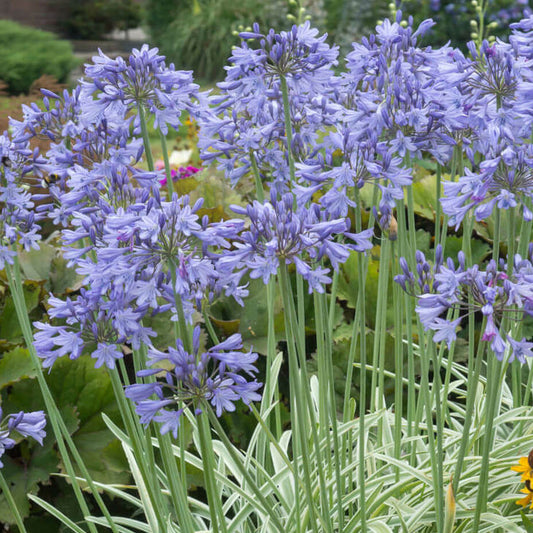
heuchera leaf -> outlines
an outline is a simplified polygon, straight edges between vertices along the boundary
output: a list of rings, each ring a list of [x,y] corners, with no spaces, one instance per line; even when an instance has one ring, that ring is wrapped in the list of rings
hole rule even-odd
[[[27,493],[37,493],[39,483],[46,482],[49,478],[51,472],[57,471],[58,458],[51,444],[45,447],[33,446],[31,457],[23,462],[13,460],[11,457],[3,456],[2,461],[4,465],[2,472],[10,487],[10,491],[23,518],[28,517],[30,507]],[[0,497],[0,523],[14,523],[15,519],[3,494]]]
[[[27,349],[20,347],[18,347],[4,354],[0,360],[0,389],[12,384],[17,381],[23,378],[33,378],[36,374],[36,370]]]
[[[73,439],[94,480],[106,483],[126,483],[129,477],[126,459],[116,447],[114,437],[108,430],[101,416],[103,411],[118,424],[120,419],[109,376],[105,369],[94,369],[94,360],[88,356],[84,356],[74,361],[67,358],[59,359],[46,377],[49,386],[60,410],[67,422],[67,426],[72,432]],[[13,384],[8,393],[4,392],[3,408],[5,412],[30,411],[42,409],[42,398],[37,381],[30,379],[24,379]],[[48,433],[53,430],[49,426]]]

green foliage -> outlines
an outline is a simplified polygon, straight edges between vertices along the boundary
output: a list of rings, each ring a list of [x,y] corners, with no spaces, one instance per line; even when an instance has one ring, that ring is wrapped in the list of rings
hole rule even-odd
[[[0,20],[0,79],[6,83],[11,94],[27,93],[35,80],[46,74],[54,77],[60,82],[66,82],[69,74],[75,63],[70,44],[66,41],[59,40],[54,34],[23,26],[11,21]]]
[[[180,12],[186,9],[189,2],[186,0],[147,0],[145,4],[144,13],[144,21],[152,38],[167,28],[171,21],[173,21],[177,17]]]
[[[174,62],[179,69],[192,69],[198,78],[208,80],[221,79],[224,72],[223,67],[229,55],[232,45],[238,44],[239,39],[232,33],[242,27],[250,26],[254,22],[258,22],[265,31],[272,26],[280,29],[290,25],[286,19],[287,3],[280,0],[271,2],[259,3],[255,0],[245,0],[238,2],[231,0],[196,0],[189,2],[164,0],[160,1],[153,0],[147,4],[147,19],[152,42],[158,46],[170,61]],[[170,11],[165,22],[164,15],[167,5]]]
[[[19,259],[22,271],[26,278],[30,280],[43,280],[45,291],[49,291],[55,294],[63,294],[72,292],[80,288],[82,277],[77,274],[75,270],[67,267],[67,262],[63,257],[59,249],[47,243],[41,243],[39,250],[32,250],[28,252],[22,251],[19,255]]]
[[[131,0],[92,0],[81,2],[77,0],[71,0],[70,7],[70,15],[65,24],[65,31],[70,38],[81,39],[90,39],[95,40],[103,38],[105,35],[115,29],[126,30],[137,27],[141,20],[140,4]]]
[[[16,312],[13,300],[9,296],[4,293],[4,298],[0,299],[0,352],[3,348],[11,349],[14,345],[22,343],[22,331],[17,319]],[[42,296],[42,286],[41,282],[25,280],[23,287],[25,301],[27,308],[30,313],[38,306]]]
[[[94,479],[106,483],[127,483],[130,478],[122,448],[102,420],[102,413],[106,413],[111,419],[118,419],[117,408],[109,376],[104,369],[94,369],[94,359],[83,357],[75,361],[60,359],[46,378],[63,418],[84,461]],[[0,399],[4,413],[15,413],[21,411],[34,411],[43,409],[43,402],[34,367],[29,353],[24,344],[13,301],[7,288],[0,277]],[[10,485],[12,494],[22,515],[26,518],[31,511],[27,493],[37,493],[43,484],[51,483],[51,475],[60,472],[63,467],[55,443],[52,428],[49,424],[43,448],[30,441],[25,441],[1,458],[5,465],[3,472]],[[49,243],[41,243],[40,249],[19,253],[19,259],[24,280],[23,285],[26,307],[32,320],[41,320],[47,293],[51,290],[60,294],[69,294],[79,289],[79,277],[74,270],[68,267],[58,248]],[[0,496],[0,523],[12,523],[14,519],[5,499]],[[68,493],[72,489],[63,487]]]

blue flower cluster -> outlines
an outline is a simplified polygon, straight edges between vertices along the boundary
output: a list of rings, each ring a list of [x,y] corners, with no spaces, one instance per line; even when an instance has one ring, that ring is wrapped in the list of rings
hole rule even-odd
[[[18,241],[27,252],[33,248],[38,249],[38,243],[40,239],[40,227],[37,223],[40,217],[34,209],[34,200],[28,189],[28,184],[24,182],[24,176],[28,173],[29,167],[28,162],[39,157],[31,151],[27,142],[13,143],[5,133],[0,138],[0,270],[4,269],[6,263],[13,265],[16,254],[14,247]]]
[[[307,207],[302,205],[294,206],[294,196],[288,192],[278,200],[273,193],[270,202],[260,203],[256,201],[246,207],[232,206],[235,212],[246,216],[250,223],[250,227],[239,234],[238,240],[233,241],[234,249],[227,252],[221,260],[224,265],[249,271],[251,278],[262,278],[265,285],[278,271],[280,260],[286,264],[295,264],[297,272],[309,283],[309,292],[324,292],[324,285],[330,283],[331,279],[327,276],[329,269],[319,265],[322,259],[327,257],[334,268],[347,260],[351,249],[362,252],[372,248],[371,240],[373,233],[372,229],[356,234],[347,233],[349,226],[346,218],[333,219],[315,203]],[[354,241],[353,245],[335,241],[336,235],[343,235]]]
[[[276,34],[273,29],[266,35],[261,34],[258,25],[254,24],[254,31],[242,33],[243,43],[234,49],[224,82],[219,83],[220,94],[211,96],[209,100],[213,107],[212,112],[201,116],[199,146],[202,151],[202,157],[208,161],[215,159],[234,184],[251,169],[254,162],[264,180],[274,180],[279,191],[286,191],[289,172],[281,78],[288,84],[288,100],[293,130],[291,152],[302,158],[313,152],[319,145],[319,133],[334,124],[335,93],[338,82],[333,70],[337,63],[338,48],[325,44],[325,35],[317,37],[318,31],[307,22],[301,26],[294,26],[291,31]]]
[[[435,331],[433,338],[434,342],[445,341],[449,346],[456,338],[456,332],[465,317],[478,311],[485,319],[485,328],[482,335],[482,340],[490,343],[490,348],[500,361],[508,351],[510,361],[516,359],[525,364],[525,357],[533,357],[533,342],[529,342],[524,338],[517,340],[511,334],[517,316],[528,315],[533,317],[533,256],[523,260],[519,255],[515,255],[510,273],[507,264],[491,260],[484,270],[477,265],[466,269],[464,254],[460,253],[458,257],[458,266],[449,258],[444,266],[441,249],[437,250],[435,265],[430,265],[422,253],[418,251],[416,259],[416,274],[410,271],[406,261],[402,259],[399,263],[404,273],[395,277],[395,281],[400,284],[405,291],[416,296],[418,300],[416,311],[425,329]],[[457,317],[452,320],[449,311],[456,311]]]
[[[243,372],[252,378],[257,371],[254,364],[258,356],[251,351],[244,353],[240,335],[235,334],[204,352],[200,352],[200,341],[201,331],[199,325],[194,329],[192,354],[186,351],[180,338],[175,347],[170,347],[166,353],[153,349],[148,352],[149,364],[152,368],[139,372],[140,377],[163,373],[166,380],[143,384],[136,384],[126,387],[126,396],[136,403],[136,411],[140,416],[141,423],[147,424],[152,420],[161,423],[161,433],[172,432],[176,439],[181,415],[186,407],[192,406],[198,415],[201,410],[200,405],[203,400],[208,401],[214,406],[217,416],[221,416],[223,412],[231,412],[235,410],[234,402],[240,400],[247,404],[261,399],[257,391],[262,385],[255,380],[248,380],[239,373]],[[157,399],[150,399],[155,395]]]
[[[26,413],[22,411],[16,414],[12,414],[2,417],[2,410],[0,407],[0,458],[4,455],[5,451],[14,447],[16,442],[13,438],[14,432],[24,437],[31,437],[42,445],[46,433],[44,429],[46,425],[45,415],[43,411],[38,411]],[[0,469],[4,466],[0,460]]]

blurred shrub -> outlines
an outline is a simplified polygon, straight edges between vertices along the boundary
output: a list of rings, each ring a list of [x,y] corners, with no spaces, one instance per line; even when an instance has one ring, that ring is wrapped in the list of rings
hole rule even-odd
[[[146,4],[146,20],[151,38],[151,42],[159,47],[168,60],[174,62],[177,68],[194,70],[196,77],[205,80],[220,80],[224,74],[223,68],[231,54],[232,45],[238,44],[240,39],[232,34],[241,27],[251,26],[252,22],[258,22],[264,31],[273,26],[279,30],[291,27],[286,17],[289,7],[285,0],[273,0],[266,2],[259,0],[148,0]]]
[[[60,82],[65,82],[75,62],[71,46],[67,41],[59,40],[54,34],[23,26],[11,21],[0,20],[0,80],[4,81],[10,94],[27,93],[35,80],[46,74],[53,77]]]
[[[371,3],[366,0],[324,0],[324,8],[327,15],[325,26],[329,36],[328,42],[338,44],[341,50],[341,56],[351,51],[351,43],[359,40],[363,36],[374,32],[376,22],[380,19],[386,18],[389,14],[389,6],[390,0],[373,0]]]
[[[129,29],[138,27],[141,21],[141,11],[140,4],[131,0],[71,0],[69,16],[64,24],[65,33],[71,38],[76,39],[85,39],[96,40],[101,39],[107,34],[116,29],[126,31]]]

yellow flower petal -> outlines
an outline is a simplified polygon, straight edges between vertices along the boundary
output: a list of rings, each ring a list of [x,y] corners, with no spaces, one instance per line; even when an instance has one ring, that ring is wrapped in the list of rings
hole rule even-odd
[[[533,494],[528,491],[525,489],[528,493],[525,497],[521,499],[516,501],[516,504],[525,507],[532,503],[533,498]],[[520,492],[524,492],[524,488],[523,490]]]
[[[511,466],[511,470],[518,472],[523,472],[530,471],[531,469],[528,462],[528,458],[526,457],[520,457],[519,460],[519,465]]]

